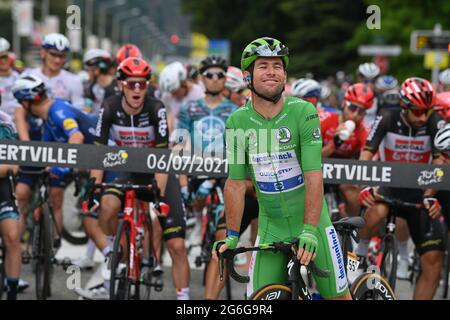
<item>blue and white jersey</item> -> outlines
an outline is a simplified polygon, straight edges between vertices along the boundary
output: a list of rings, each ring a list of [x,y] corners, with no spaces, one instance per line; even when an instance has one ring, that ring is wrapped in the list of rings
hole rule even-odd
[[[75,132],[81,132],[84,136],[84,143],[89,144],[93,143],[97,121],[97,117],[79,110],[66,101],[60,99],[56,99],[49,109],[47,120],[44,121],[44,131],[42,141],[68,142],[70,136]]]
[[[209,108],[203,99],[192,101],[190,101],[181,106],[179,117],[178,128],[188,130],[191,138],[192,151],[196,154],[211,153],[214,151],[216,153],[224,153],[224,141],[225,125],[228,118],[238,107],[229,100],[226,99],[220,104],[214,108]],[[177,137],[181,136],[178,133]]]

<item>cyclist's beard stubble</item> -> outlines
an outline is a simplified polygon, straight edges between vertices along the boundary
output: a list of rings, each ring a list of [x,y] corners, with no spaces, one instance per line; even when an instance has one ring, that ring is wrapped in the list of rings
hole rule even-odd
[[[256,91],[260,94],[267,97],[273,97],[282,93],[285,85],[283,80],[278,79],[273,82],[269,82],[274,85],[266,85],[263,80],[258,81],[254,81],[253,86]],[[275,85],[275,81],[277,81],[276,83]],[[269,80],[264,80],[267,81]]]

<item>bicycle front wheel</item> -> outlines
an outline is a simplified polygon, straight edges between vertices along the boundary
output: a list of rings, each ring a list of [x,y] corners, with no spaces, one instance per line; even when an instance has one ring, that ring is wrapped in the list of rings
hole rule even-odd
[[[248,300],[292,300],[292,290],[289,286],[281,284],[269,284],[259,289],[250,296]],[[301,300],[300,296],[298,300]]]
[[[383,239],[383,250],[382,248],[383,255],[380,268],[381,276],[385,278],[389,281],[390,286],[395,290],[397,274],[397,266],[398,248],[397,241],[394,235],[388,233]]]
[[[114,242],[113,251],[111,259],[111,264],[110,268],[111,272],[110,281],[110,300],[130,300],[131,285],[131,281],[128,277],[129,267],[128,258],[126,262],[122,262],[124,257],[128,257],[130,250],[130,225],[127,221],[121,220],[119,224]]]
[[[50,215],[51,215],[49,206],[46,204],[34,209],[38,212],[34,212],[35,217],[37,215],[38,219],[34,226],[33,235],[33,257],[35,260],[36,296],[38,300],[45,300],[50,294],[50,283],[52,260],[51,262],[52,252],[52,236]]]
[[[395,300],[397,299],[394,291],[387,280],[378,274],[374,273],[364,273],[357,277],[349,289],[354,300]]]

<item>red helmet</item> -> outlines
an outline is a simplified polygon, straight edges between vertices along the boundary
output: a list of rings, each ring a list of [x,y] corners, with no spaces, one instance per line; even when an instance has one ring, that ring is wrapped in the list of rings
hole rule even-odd
[[[432,85],[428,80],[421,78],[416,77],[412,77],[407,79],[402,83],[400,93],[401,100],[406,107],[412,105],[418,108],[429,109],[433,107],[435,100],[436,94],[434,89]]]
[[[361,83],[357,83],[347,88],[344,97],[344,101],[348,101],[354,103],[356,103],[368,109],[372,107],[374,98],[374,93],[372,89],[368,85]]]
[[[142,58],[142,55],[140,49],[136,46],[132,44],[127,44],[119,48],[119,49],[116,55],[116,59],[118,64],[119,64],[124,60],[127,58],[131,57],[135,57]]]
[[[445,119],[449,119],[450,117],[450,92],[444,92],[436,94],[435,107],[434,105],[435,110],[439,112],[441,116]]]
[[[140,58],[133,57],[129,57],[122,61],[122,63],[118,66],[116,76],[118,80],[124,80],[130,77],[141,77],[145,78],[149,80],[151,76],[151,67],[147,62]]]

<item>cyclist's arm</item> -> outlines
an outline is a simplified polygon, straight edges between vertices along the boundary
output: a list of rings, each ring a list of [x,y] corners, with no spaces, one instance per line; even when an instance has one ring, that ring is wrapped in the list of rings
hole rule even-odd
[[[246,170],[245,144],[243,136],[236,135],[236,131],[237,127],[233,120],[233,115],[231,115],[227,121],[225,135],[226,155],[228,162],[228,168],[229,174],[224,187],[224,195],[227,229],[239,232],[245,205],[245,194],[247,189]]]
[[[83,144],[84,142],[84,135],[79,131],[77,131],[70,135],[68,142],[70,144]]]
[[[181,142],[179,141],[180,135],[182,138],[182,143],[176,144],[177,148],[182,148],[184,154],[191,155],[191,137],[189,133],[189,117],[187,113],[187,108],[183,104],[180,109],[179,118],[178,124],[173,136],[175,143]],[[184,175],[180,175],[179,182],[180,180],[180,187],[186,187],[188,184],[188,176]]]
[[[315,171],[311,171],[305,172],[305,214],[304,223],[307,224],[317,225],[319,224],[322,207],[323,193],[323,176],[322,171],[319,170]]]
[[[48,116],[53,119],[55,124],[61,128],[64,132],[68,139],[68,144],[82,144],[84,141],[84,136],[80,130],[80,127],[75,114],[72,109],[71,105],[67,104],[65,107],[61,106],[57,108],[51,110]]]
[[[14,175],[16,175],[18,170],[19,165],[5,164],[1,164],[0,167],[0,178],[3,178],[7,176],[8,171],[12,171]]]
[[[111,113],[110,111],[111,107],[107,103],[103,102],[102,107],[100,110],[99,117],[97,122],[95,136],[94,140],[94,144],[99,145],[107,145],[109,136],[109,132],[111,127]],[[90,175],[91,178],[95,178],[95,183],[101,183],[103,179],[104,171],[100,170],[92,169]]]
[[[29,133],[28,130],[27,115],[25,109],[21,107],[15,109],[15,123],[17,130],[19,140],[24,141],[29,141],[30,139]]]
[[[335,144],[327,144],[329,145],[325,145],[322,149],[322,157],[327,158],[325,157],[330,157],[334,152],[336,149],[334,145]]]
[[[386,135],[388,128],[390,124],[393,120],[389,112],[382,112],[378,115],[377,115],[375,120],[367,137],[366,143],[360,156],[360,160],[369,161],[371,160],[378,149],[380,144]]]
[[[322,208],[323,196],[323,178],[321,169],[322,159],[322,138],[320,132],[320,122],[316,108],[309,103],[304,106],[303,111],[299,119],[301,156],[301,166],[304,172],[305,182],[305,213],[304,224],[318,225]]]
[[[246,180],[236,180],[228,178],[226,181],[224,189],[224,194],[225,208],[227,229],[237,231],[239,232],[243,215],[245,203],[245,195],[247,188],[246,184]]]
[[[167,184],[168,176],[168,174],[156,173],[155,172],[155,177],[157,184],[157,185],[160,190],[160,194],[161,196],[165,196],[165,192]]]

